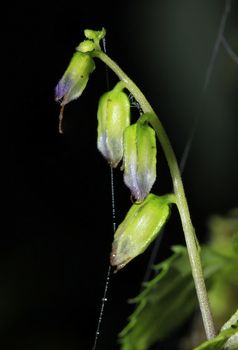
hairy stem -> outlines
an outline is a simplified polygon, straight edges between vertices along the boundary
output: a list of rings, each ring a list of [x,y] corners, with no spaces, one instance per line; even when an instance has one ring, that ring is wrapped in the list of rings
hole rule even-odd
[[[180,216],[184,233],[186,243],[196,290],[207,339],[212,339],[215,335],[215,330],[211,312],[206,288],[203,273],[200,256],[199,247],[194,228],[192,224],[188,206],[185,194],[181,176],[177,160],[174,152],[166,132],[151,106],[141,91],[136,85],[121,69],[113,60],[103,52],[99,50],[94,51],[93,56],[100,59],[118,76],[120,80],[124,82],[126,88],[132,93],[134,97],[139,103],[144,113],[148,112],[148,121],[154,129],[165,154],[170,171],[171,174],[176,202]]]

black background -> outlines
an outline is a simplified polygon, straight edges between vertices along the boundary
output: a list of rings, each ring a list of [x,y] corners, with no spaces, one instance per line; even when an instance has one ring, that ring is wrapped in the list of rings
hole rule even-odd
[[[237,96],[238,66],[221,46],[219,50],[205,98],[201,101],[201,93],[224,7],[224,1],[149,1],[98,2],[60,1],[56,4],[39,2],[12,4],[7,10],[5,27],[7,42],[8,79],[7,84],[8,97],[5,111],[9,125],[10,212],[9,229],[2,234],[0,246],[0,335],[1,349],[68,349],[92,349],[105,281],[113,236],[111,198],[110,169],[96,148],[97,106],[99,96],[107,89],[104,64],[96,60],[97,69],[91,76],[87,87],[80,99],[65,107],[64,135],[58,133],[59,106],[54,100],[54,88],[66,68],[75,48],[84,37],[82,31],[86,28],[98,30],[105,26],[107,52],[138,85],[149,100],[166,128],[179,160],[192,127],[197,111],[201,109],[200,118],[183,176],[185,188],[198,238],[203,242],[207,236],[207,220],[212,213],[223,214],[237,205],[238,151],[238,119]],[[138,294],[152,247],[146,253],[137,258],[121,271],[111,276],[98,345],[97,349],[117,349],[116,335],[124,326],[132,308],[126,300]],[[170,254],[169,245],[179,243],[184,244],[178,216],[175,209],[164,233],[157,260],[161,260]],[[118,168],[114,174],[115,188],[116,222],[120,223],[131,204],[129,191],[123,184],[122,174]],[[158,177],[152,191],[161,195],[172,189],[165,160],[158,145]],[[237,4],[233,0],[224,35],[237,53]],[[109,72],[109,81],[112,87],[116,80],[114,75]],[[174,349],[175,345],[167,344],[166,348]],[[138,111],[132,110],[133,119]]]

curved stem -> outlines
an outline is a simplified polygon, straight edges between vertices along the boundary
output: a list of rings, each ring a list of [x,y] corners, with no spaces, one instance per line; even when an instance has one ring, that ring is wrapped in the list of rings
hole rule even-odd
[[[194,228],[191,221],[189,210],[185,194],[181,176],[177,160],[174,152],[166,132],[151,106],[143,94],[133,81],[127,76],[115,62],[102,51],[94,51],[93,56],[102,60],[106,65],[110,67],[119,78],[124,82],[125,86],[133,95],[140,105],[144,113],[148,113],[147,121],[151,124],[155,131],[163,149],[171,174],[176,202],[180,216],[184,233],[186,243],[192,272],[200,308],[207,339],[212,339],[215,335],[215,331],[207,293],[203,273],[200,256],[199,247]]]

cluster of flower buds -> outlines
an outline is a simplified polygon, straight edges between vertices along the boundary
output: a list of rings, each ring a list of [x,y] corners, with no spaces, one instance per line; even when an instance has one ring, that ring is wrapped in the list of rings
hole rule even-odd
[[[146,123],[138,121],[135,125],[130,125],[130,101],[128,95],[123,91],[125,84],[120,80],[112,90],[107,92],[102,95],[99,101],[97,114],[98,120],[98,134],[97,145],[98,149],[112,167],[116,167],[123,159],[124,177],[124,182],[131,192],[133,199],[138,202],[143,201],[150,191],[156,178],[156,143],[154,130]],[[84,32],[86,39],[79,44],[66,70],[55,89],[55,100],[61,103],[59,131],[62,133],[62,123],[64,106],[81,95],[85,88],[89,79],[90,74],[95,70],[95,64],[92,55],[93,50],[100,49],[99,42],[105,35],[104,27],[101,31],[85,30]]]
[[[130,125],[130,102],[127,94],[123,90],[125,86],[123,82],[119,82],[112,90],[105,93],[101,96],[98,106],[98,133],[97,146],[99,150],[112,167],[116,167],[122,159],[123,160],[124,178],[125,185],[130,189],[132,197],[135,201],[139,202],[143,201],[150,191],[156,179],[156,139],[154,130],[149,126],[147,122],[143,122],[139,119],[137,123]]]
[[[111,264],[118,270],[125,266],[132,259],[143,252],[154,239],[166,221],[169,214],[170,195],[158,197],[150,192],[156,178],[156,139],[154,130],[148,124],[147,115],[143,114],[135,124],[130,125],[130,101],[128,95],[123,91],[126,85],[120,80],[113,89],[103,94],[99,100],[97,113],[98,125],[98,132],[97,145],[98,149],[113,169],[122,161],[124,173],[124,182],[131,192],[134,203],[123,221],[115,232],[111,256]],[[68,67],[55,89],[55,100],[61,102],[60,123],[59,129],[62,133],[61,125],[64,106],[71,101],[77,99],[85,89],[90,75],[95,68],[92,52],[100,49],[100,41],[105,35],[105,28],[101,31],[85,30],[84,32],[86,39],[77,47]]]
[[[169,215],[171,199],[170,195],[158,197],[150,192],[156,178],[156,139],[154,130],[148,124],[146,120],[146,114],[142,115],[136,123],[130,125],[130,105],[128,96],[123,92],[124,82],[119,82],[112,90],[103,94],[99,101],[98,110],[98,139],[97,144],[99,150],[111,166],[116,167],[122,159],[123,163],[124,181],[135,201],[125,218],[115,232],[110,261],[112,266],[118,271],[134,258],[143,252],[158,234],[166,221]]]

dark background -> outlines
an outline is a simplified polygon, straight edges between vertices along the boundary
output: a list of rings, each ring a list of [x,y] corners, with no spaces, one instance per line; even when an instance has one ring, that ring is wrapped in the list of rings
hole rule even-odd
[[[100,61],[96,61],[97,69],[91,76],[87,87],[80,99],[65,107],[64,136],[58,133],[59,106],[54,100],[54,88],[66,68],[75,48],[84,37],[82,31],[86,28],[98,30],[105,26],[107,51],[139,86],[151,103],[166,128],[177,155],[180,160],[195,117],[200,109],[200,118],[183,176],[194,225],[201,242],[207,239],[207,219],[214,213],[222,215],[237,205],[238,151],[238,109],[237,98],[238,66],[221,46],[218,53],[205,97],[200,99],[206,72],[215,42],[224,7],[224,1],[159,0],[106,2],[59,1],[55,4],[38,2],[11,4],[6,13],[7,60],[9,64],[7,85],[8,99],[5,111],[9,125],[10,213],[8,228],[0,238],[0,337],[1,349],[45,349],[92,349],[104,288],[113,234],[112,223],[110,169],[96,148],[96,117],[98,98],[107,89],[105,67]],[[97,349],[117,349],[116,334],[126,325],[126,320],[133,308],[126,303],[128,299],[138,294],[151,251],[151,246],[146,253],[137,258],[117,274],[111,276],[101,330]],[[157,262],[170,255],[170,244],[184,243],[178,216],[175,209],[166,227],[158,254]],[[123,185],[122,174],[118,168],[115,173],[116,222],[120,223],[131,204],[129,190]],[[238,16],[237,2],[233,0],[224,33],[228,42],[237,54]],[[159,148],[158,161],[158,177],[152,191],[160,195],[172,189],[165,161]],[[116,80],[113,74],[109,73],[111,88]],[[175,345],[166,344],[166,348],[174,349]]]

